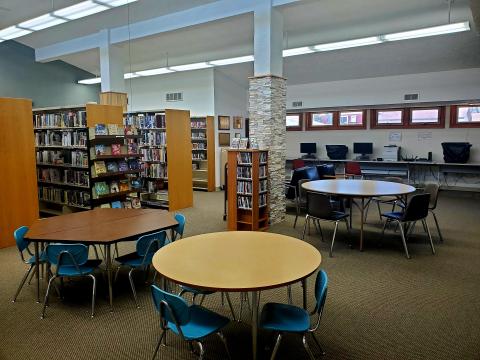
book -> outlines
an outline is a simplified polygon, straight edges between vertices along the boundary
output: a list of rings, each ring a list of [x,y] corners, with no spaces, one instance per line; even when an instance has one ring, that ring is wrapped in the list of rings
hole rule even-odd
[[[106,183],[106,182],[101,181],[103,182],[96,182],[95,185],[95,191],[98,197],[99,196],[105,195],[110,193],[110,191],[109,187]]]
[[[112,181],[110,184],[110,193],[118,193],[119,191],[119,186],[117,181]]]
[[[124,129],[124,134],[127,135],[137,135],[137,128],[135,126],[131,125],[126,125]]]
[[[139,170],[140,168],[140,163],[138,159],[129,159],[128,162],[128,166],[130,170]]]
[[[239,143],[240,139],[238,138],[232,138],[230,148],[233,149],[238,149],[239,147]]]
[[[111,208],[123,208],[123,205],[121,201],[115,201],[111,203]]]
[[[142,187],[142,183],[140,178],[135,178],[131,180],[131,183],[132,189],[141,189]]]
[[[141,208],[141,203],[139,198],[132,198],[131,200],[132,208],[137,209]]]
[[[250,148],[253,149],[259,149],[259,146],[257,141],[256,138],[252,138],[254,137],[250,138]]]
[[[117,124],[107,124],[108,134],[111,135],[118,135],[118,129]]]
[[[120,180],[119,185],[118,183],[119,191],[121,192],[125,191],[130,190],[130,185],[128,180]]]
[[[132,142],[128,143],[128,154],[138,154],[138,144],[135,142]]]
[[[107,167],[106,169],[105,162],[103,161],[95,161],[94,164],[94,168],[96,175],[102,174],[107,172]]]
[[[104,204],[102,204],[101,203],[100,208],[111,208],[111,205],[108,203]]]
[[[124,160],[120,160],[118,163],[118,171],[124,172],[122,171],[128,171],[129,169],[127,162]]]
[[[121,144],[112,144],[111,147],[111,154],[114,155],[120,155],[121,153]]]
[[[105,124],[96,124],[95,127],[95,135],[108,135],[108,132],[106,127]]]
[[[95,153],[98,157],[99,156],[107,154],[105,152],[105,145],[101,144],[97,144],[96,146],[95,144]]]
[[[132,207],[131,201],[129,200],[125,200],[127,201],[123,202],[123,207],[126,209],[131,209]]]
[[[117,162],[113,161],[111,161],[106,163],[106,168],[107,172],[118,172],[119,170]]]
[[[241,149],[247,149],[248,145],[248,138],[241,138],[239,142],[239,144],[238,148]]]

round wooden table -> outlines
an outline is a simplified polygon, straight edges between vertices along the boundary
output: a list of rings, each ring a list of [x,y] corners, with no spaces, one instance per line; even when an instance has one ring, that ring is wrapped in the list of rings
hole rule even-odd
[[[396,196],[401,197],[414,192],[416,189],[412,186],[404,184],[386,181],[368,180],[341,179],[337,180],[322,180],[310,181],[302,184],[302,188],[307,191],[328,194],[352,199],[357,198],[361,198],[361,206],[359,206],[361,212],[360,235],[360,243],[359,247],[361,252],[363,249],[363,236],[364,214],[366,206],[365,201],[366,198],[385,196]]]
[[[261,232],[237,231],[204,234],[182,239],[166,246],[159,250],[153,257],[153,265],[158,272],[166,278],[178,284],[209,290],[232,292],[252,292],[252,330],[253,358],[256,358],[259,291],[284,286],[299,281],[303,281],[304,308],[306,305],[306,278],[317,270],[321,262],[321,256],[318,250],[311,245],[298,239],[278,234]]]

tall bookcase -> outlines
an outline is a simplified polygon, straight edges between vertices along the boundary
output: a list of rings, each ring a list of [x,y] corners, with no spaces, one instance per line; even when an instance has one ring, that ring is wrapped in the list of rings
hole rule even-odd
[[[129,112],[124,114],[124,125],[135,127],[141,136],[139,147],[142,158],[142,170],[143,188],[140,195],[142,206],[166,208],[172,211],[193,206],[192,173],[191,159],[192,147],[191,138],[190,115],[189,111],[167,109],[165,110],[157,110]]]
[[[267,230],[269,221],[268,192],[268,152],[260,150],[228,150],[228,157],[228,230],[248,230],[252,231],[261,230]]]
[[[215,149],[214,126],[214,116],[207,116],[205,117],[192,117],[191,122],[192,161],[193,183],[193,189],[196,190],[215,191]]]
[[[98,123],[107,124],[122,124],[122,108],[118,106],[88,104],[83,105],[34,109],[33,119],[37,174],[39,209],[40,214],[47,215],[54,215],[90,209],[92,208],[92,181],[90,169],[90,148],[88,127]]]

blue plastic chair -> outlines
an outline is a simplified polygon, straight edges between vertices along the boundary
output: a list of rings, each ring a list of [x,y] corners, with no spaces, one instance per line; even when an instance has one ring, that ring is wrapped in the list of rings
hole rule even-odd
[[[328,278],[325,271],[320,270],[317,275],[315,286],[315,295],[316,301],[314,310],[310,314],[304,309],[292,305],[275,303],[268,303],[263,307],[260,319],[260,327],[264,329],[271,330],[278,333],[275,345],[271,357],[272,360],[274,359],[279,347],[283,334],[287,332],[303,334],[302,342],[311,359],[315,359],[314,355],[309,347],[305,336],[310,333],[318,346],[322,354],[325,354],[314,334],[320,323],[327,294]],[[315,314],[319,315],[313,327],[311,325],[310,316]]]
[[[219,336],[225,347],[229,359],[231,359],[226,340],[221,330],[224,327],[229,323],[229,319],[205,308],[197,305],[191,305],[190,307],[182,297],[167,292],[152,284],[151,290],[154,304],[157,311],[159,312],[162,331],[152,358],[154,360],[156,356],[163,339],[166,346],[166,331],[170,330],[189,343],[191,351],[193,351],[192,343],[196,342],[200,348],[199,359],[203,359],[204,353],[203,339],[208,336],[215,333]]]
[[[91,278],[93,283],[92,290],[92,302],[91,317],[94,317],[96,286],[96,279],[94,275],[95,268],[96,270],[102,261],[100,260],[88,260],[88,246],[81,244],[49,244],[46,249],[46,257],[49,264],[56,266],[56,272],[50,279],[48,285],[41,317],[42,319],[44,318],[49,296],[50,289],[53,282],[56,278],[71,277],[76,277],[87,276]]]
[[[16,243],[18,249],[22,260],[26,265],[30,265],[28,269],[21,281],[13,298],[12,302],[15,302],[29,275],[32,271],[32,277],[34,276],[37,270],[35,266],[36,259],[34,255],[30,250],[28,246],[29,246],[30,242],[25,239],[24,237],[28,230],[29,230],[27,226],[22,226],[14,231],[14,236]],[[46,261],[45,253],[41,253],[39,261],[43,265]],[[28,257],[25,257],[24,251],[28,252]]]
[[[135,287],[132,276],[133,270],[144,268],[148,277],[148,268],[151,265],[153,256],[155,252],[165,245],[166,237],[166,231],[161,231],[141,236],[136,243],[136,251],[116,258],[115,260],[120,263],[121,266],[126,266],[130,268],[129,275],[128,273],[129,280],[137,308],[139,307]],[[120,267],[118,267],[115,278],[117,278]]]
[[[176,240],[177,238],[178,237],[183,238],[184,229],[185,227],[186,219],[184,215],[180,213],[176,213],[174,217],[178,224],[177,226],[173,228],[173,237],[171,240],[172,242]]]

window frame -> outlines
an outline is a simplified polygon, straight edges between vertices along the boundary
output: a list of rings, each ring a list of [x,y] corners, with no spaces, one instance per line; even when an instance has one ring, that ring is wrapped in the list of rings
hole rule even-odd
[[[370,122],[370,128],[373,129],[398,129],[405,128],[407,123],[408,123],[406,117],[406,109],[404,108],[380,108],[378,109],[372,109],[371,111]],[[402,113],[401,124],[378,124],[378,112],[380,112],[381,111],[401,111]]]
[[[450,128],[476,128],[480,127],[480,122],[470,123],[459,123],[458,120],[458,107],[463,107],[467,106],[474,107],[480,107],[480,103],[466,103],[462,104],[455,104],[450,106]]]
[[[306,113],[306,126],[305,130],[308,131],[338,130],[352,130],[367,129],[367,109],[351,108],[344,108],[346,109],[332,110],[326,110],[310,111]],[[362,112],[362,125],[340,125],[340,112]],[[317,113],[330,113],[333,114],[332,125],[317,126],[312,126],[312,116]]]
[[[336,112],[332,110],[321,110],[317,111],[311,111],[307,113],[306,130],[309,131],[313,131],[332,130],[336,130],[335,127],[335,122]],[[332,115],[332,125],[314,126],[312,124],[312,120],[313,114],[317,114],[318,113],[331,113]]]
[[[337,125],[336,123],[337,130],[351,130],[366,129],[367,127],[367,113],[368,113],[367,109],[343,109],[336,111],[338,112],[337,121]],[[340,114],[344,112],[362,112],[362,124],[360,125],[355,124],[353,125],[341,125],[340,122]]]
[[[286,113],[286,116],[294,115],[298,115],[299,117],[299,125],[297,126],[287,126],[285,123],[286,129],[286,131],[302,131],[303,129],[303,125],[304,113],[300,112],[296,112],[298,113]]]
[[[425,106],[421,107],[413,107],[407,108],[407,112],[405,126],[407,128],[445,128],[445,106]],[[432,109],[438,110],[438,123],[412,123],[412,112],[415,110],[434,110]]]

